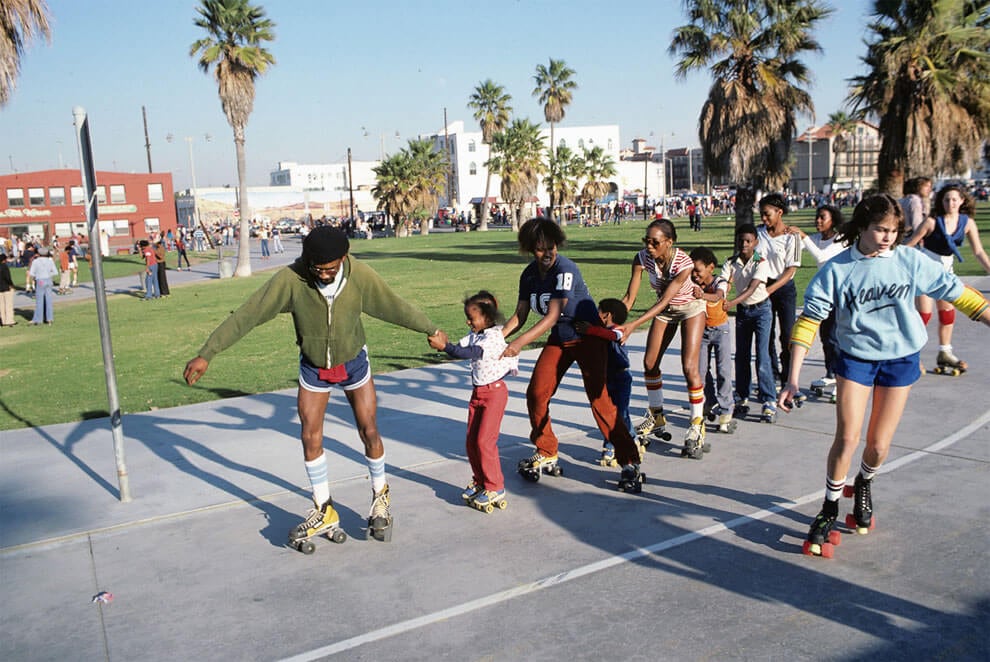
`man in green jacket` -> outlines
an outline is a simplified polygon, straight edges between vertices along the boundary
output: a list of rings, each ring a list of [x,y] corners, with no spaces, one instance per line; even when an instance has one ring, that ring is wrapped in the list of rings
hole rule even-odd
[[[326,457],[323,446],[324,418],[333,384],[342,387],[350,405],[365,452],[373,488],[372,508],[368,520],[369,535],[383,541],[391,540],[392,520],[389,509],[389,491],[385,474],[385,454],[376,419],[377,399],[369,362],[361,313],[432,336],[439,331],[427,316],[395,293],[373,269],[348,255],[349,241],[344,231],[322,225],[309,233],[303,242],[302,256],[289,266],[280,270],[217,328],[184,370],[184,378],[191,386],[205,373],[211,360],[254,328],[282,313],[291,313],[301,354],[297,402],[306,470],[312,485],[315,508],[289,534],[289,542],[305,553],[313,552],[312,536],[326,534],[337,542],[346,539],[330,496]]]

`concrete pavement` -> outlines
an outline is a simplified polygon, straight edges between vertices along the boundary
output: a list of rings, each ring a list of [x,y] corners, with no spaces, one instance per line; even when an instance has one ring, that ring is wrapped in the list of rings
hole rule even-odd
[[[0,658],[11,660],[83,659],[146,660],[231,659],[551,660],[570,659],[924,659],[985,660],[990,658],[990,582],[987,526],[990,455],[990,335],[985,327],[961,320],[953,344],[973,368],[959,379],[926,374],[914,389],[889,459],[873,490],[879,526],[868,536],[845,535],[834,560],[801,556],[799,547],[822,498],[825,456],[834,426],[834,406],[813,400],[775,425],[744,421],[735,435],[708,434],[714,449],[702,462],[680,459],[677,446],[655,442],[643,467],[649,478],[640,496],[615,491],[617,470],[598,467],[599,439],[575,369],[568,374],[551,406],[566,474],[528,484],[513,471],[516,461],[531,452],[523,391],[537,351],[523,353],[520,377],[514,378],[500,445],[509,496],[509,509],[488,516],[461,505],[459,493],[471,476],[462,445],[470,375],[461,362],[377,376],[380,429],[385,439],[396,526],[392,544],[362,540],[371,493],[361,449],[343,395],[333,394],[325,426],[333,494],[350,539],[339,546],[321,538],[312,557],[284,547],[285,535],[308,506],[308,487],[299,447],[293,389],[124,417],[127,461],[134,501],[119,504],[109,424],[103,419],[0,433],[0,579],[6,603],[0,615]],[[675,443],[686,428],[686,394],[675,345],[663,361]],[[804,373],[805,384],[820,375],[820,351],[817,347]],[[630,339],[633,366],[641,363],[644,333]],[[645,393],[637,375],[632,411],[645,409]],[[90,602],[100,590],[114,593],[112,604]],[[986,294],[990,277],[969,280]],[[936,347],[931,341],[922,356],[932,362]]]

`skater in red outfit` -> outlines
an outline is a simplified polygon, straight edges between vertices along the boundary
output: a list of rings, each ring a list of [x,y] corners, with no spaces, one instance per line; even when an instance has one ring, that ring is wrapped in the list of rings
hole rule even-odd
[[[465,503],[489,514],[496,507],[503,510],[506,506],[504,483],[498,449],[498,437],[508,398],[508,390],[503,378],[508,374],[517,374],[518,357],[501,358],[507,344],[502,333],[501,318],[494,295],[486,291],[481,291],[464,301],[464,313],[471,332],[456,344],[450,343],[444,331],[429,339],[431,347],[458,359],[470,359],[473,389],[469,404],[466,443],[466,451],[473,473],[472,480],[461,495]]]
[[[837,401],[835,438],[828,454],[825,501],[811,527],[803,550],[808,554],[830,556],[839,534],[835,529],[840,495],[854,496],[854,509],[846,524],[864,534],[874,525],[871,483],[885,460],[913,383],[920,377],[919,354],[928,337],[914,306],[914,297],[921,294],[948,301],[969,317],[990,326],[990,304],[982,295],[918,251],[897,245],[904,232],[903,212],[897,201],[887,194],[869,196],[856,206],[851,221],[842,228],[838,241],[850,247],[824,264],[812,279],[805,292],[804,309],[791,334],[792,359],[788,381],[779,396],[778,405],[787,412],[798,390],[800,371],[819,324],[834,310],[838,350],[835,363]],[[872,404],[860,469],[851,490],[845,483],[871,399]]]
[[[519,462],[519,471],[527,479],[538,480],[541,473],[559,473],[557,454],[558,440],[552,429],[549,408],[550,401],[568,368],[576,361],[580,366],[586,392],[596,422],[605,439],[614,446],[618,463],[622,468],[618,488],[638,492],[644,479],[639,469],[641,454],[606,391],[607,341],[578,334],[573,324],[578,321],[600,323],[596,305],[576,264],[557,252],[566,240],[565,234],[553,220],[535,217],[524,224],[518,234],[519,252],[535,257],[520,276],[518,303],[515,312],[502,329],[507,338],[521,330],[532,309],[543,318],[511,342],[502,355],[514,358],[528,344],[550,331],[550,336],[536,363],[527,392],[527,404],[532,430],[530,438],[537,448],[536,454]]]

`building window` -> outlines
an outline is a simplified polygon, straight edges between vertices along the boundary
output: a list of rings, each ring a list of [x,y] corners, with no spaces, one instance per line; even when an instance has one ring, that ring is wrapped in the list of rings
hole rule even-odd
[[[80,186],[70,186],[71,205],[81,205],[85,204],[85,200],[83,188]]]
[[[125,189],[125,185],[110,185],[110,200],[111,204],[122,204],[126,202]]]
[[[108,237],[119,236],[129,236],[129,225],[127,220],[113,220],[105,221],[101,220],[99,223],[100,232],[106,232]]]
[[[477,175],[477,166],[476,162],[471,162],[469,165],[469,174],[472,175]]]
[[[106,190],[105,186],[96,186],[97,204],[106,204],[107,201]]]
[[[566,147],[566,140],[564,139],[560,139],[557,144],[561,147]]]
[[[607,141],[607,147],[608,151],[612,151],[613,149],[613,142],[611,138],[610,137]]]
[[[161,183],[150,183],[147,185],[148,195],[148,202],[163,202],[163,188]]]
[[[44,206],[45,202],[44,187],[40,187],[38,188],[28,188],[28,195],[30,206]]]
[[[144,222],[146,233],[150,235],[150,234],[158,232],[160,228],[160,218],[145,218]]]
[[[24,191],[20,188],[15,189],[7,189],[7,205],[12,208],[17,207],[24,207]]]
[[[49,187],[49,206],[63,206],[66,204],[64,187]]]
[[[55,223],[55,234],[59,237],[71,237],[75,235],[83,235],[86,231],[86,223],[78,222],[72,223]]]
[[[579,149],[584,150],[585,148],[585,144],[583,138],[578,140],[578,145]]]
[[[476,144],[474,140],[470,140],[468,144],[468,151],[471,152],[475,152],[476,150]]]

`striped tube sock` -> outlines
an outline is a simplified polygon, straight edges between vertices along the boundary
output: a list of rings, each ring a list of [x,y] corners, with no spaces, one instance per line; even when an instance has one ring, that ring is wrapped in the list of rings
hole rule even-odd
[[[872,467],[866,464],[865,461],[861,461],[860,474],[864,480],[872,480],[878,472],[879,467]]]
[[[648,399],[648,404],[649,408],[659,410],[663,409],[664,400],[663,399],[663,382],[661,373],[657,373],[656,375],[644,374],[644,380],[646,387]]]
[[[325,452],[315,459],[310,461],[305,461],[305,466],[313,491],[313,500],[317,507],[325,503],[330,497],[327,462]]]
[[[383,453],[381,457],[375,459],[366,456],[366,460],[369,468],[369,472],[374,493],[378,492],[386,486],[385,463],[385,454]]]
[[[703,385],[696,388],[688,388],[688,395],[690,406],[690,419],[702,418],[704,414],[704,405],[705,399]]]
[[[826,487],[826,492],[825,499],[831,501],[838,501],[842,495],[846,480],[845,476],[837,480],[834,480],[827,476]]]

